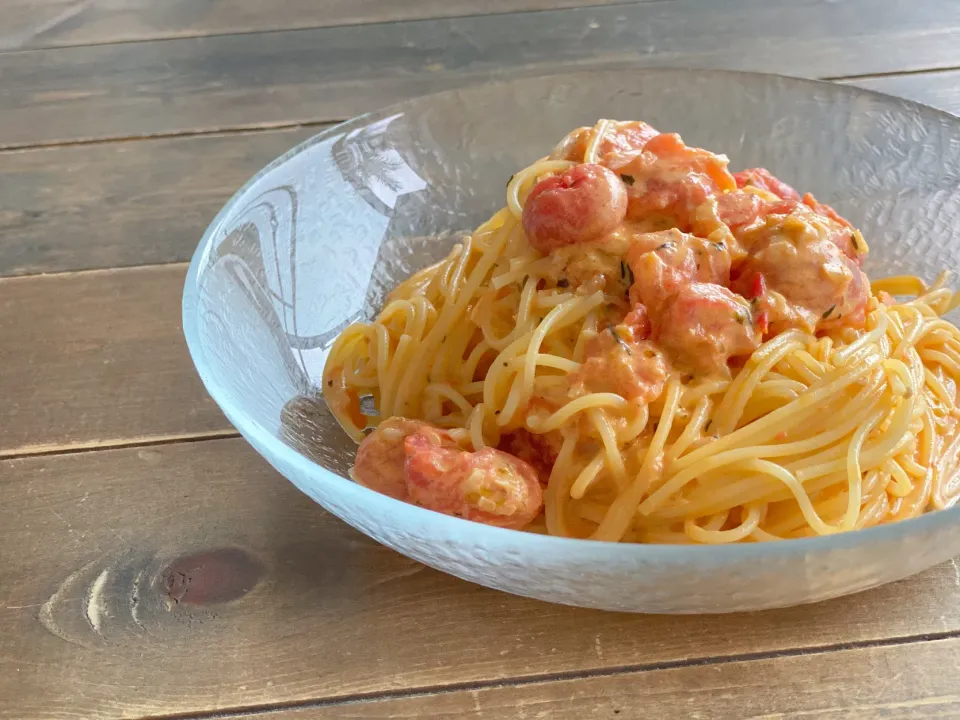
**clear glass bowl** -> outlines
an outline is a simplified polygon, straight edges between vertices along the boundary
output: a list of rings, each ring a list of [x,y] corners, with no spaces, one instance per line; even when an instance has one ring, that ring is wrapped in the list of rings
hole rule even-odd
[[[635,612],[694,613],[754,610],[810,602],[854,592],[908,576],[960,554],[960,507],[858,532],[786,542],[712,547],[614,544],[548,537],[484,526],[398,502],[353,483],[347,475],[356,448],[318,398],[318,381],[332,340],[349,322],[374,315],[386,291],[418,268],[445,255],[458,231],[469,231],[504,204],[505,185],[511,173],[543,155],[570,129],[606,118],[646,120],[662,130],[680,132],[688,143],[728,154],[734,169],[762,165],[783,179],[829,203],[860,227],[872,247],[866,270],[874,276],[913,272],[932,280],[941,269],[960,267],[960,118],[903,100],[841,86],[766,75],[704,71],[623,68],[513,79],[416,99],[330,128],[271,163],[240,190],[212,222],[193,258],[183,298],[183,325],[190,352],[207,389],[239,431],[277,470],[329,511],[371,537],[420,562],[482,585],[553,602]]]

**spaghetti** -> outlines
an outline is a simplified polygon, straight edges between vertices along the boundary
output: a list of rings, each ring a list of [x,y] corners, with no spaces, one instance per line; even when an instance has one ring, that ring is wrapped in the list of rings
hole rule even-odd
[[[416,273],[393,291],[375,321],[348,326],[332,347],[323,379],[325,399],[343,427],[361,443],[355,478],[374,489],[470,519],[568,537],[652,543],[721,543],[776,540],[853,530],[949,507],[960,499],[960,330],[941,317],[960,304],[942,277],[929,287],[915,277],[890,278],[867,285],[858,264],[866,249],[862,236],[832,210],[759,170],[728,175],[725,158],[693,148],[642,123],[604,122],[572,132],[552,154],[515,174],[507,186],[507,205],[455,247],[444,261]],[[417,446],[409,439],[425,427],[434,434]],[[377,415],[363,413],[361,399],[370,397]],[[401,428],[392,417],[421,421]]]

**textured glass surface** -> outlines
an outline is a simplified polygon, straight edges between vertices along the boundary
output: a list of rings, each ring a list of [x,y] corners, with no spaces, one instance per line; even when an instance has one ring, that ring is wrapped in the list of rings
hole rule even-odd
[[[404,554],[465,579],[518,594],[574,605],[644,612],[723,612],[791,605],[846,594],[910,575],[960,553],[960,508],[855,533],[777,543],[719,547],[620,545],[545,537],[483,526],[407,505],[362,488],[345,478],[356,448],[317,398],[317,385],[331,341],[346,324],[376,312],[386,291],[418,268],[445,255],[457,233],[471,229],[504,204],[504,187],[511,173],[543,155],[570,129],[606,118],[645,120],[662,130],[679,132],[688,143],[728,154],[733,169],[762,165],[789,183],[830,203],[862,230],[872,249],[865,269],[874,277],[913,272],[932,280],[941,269],[960,266],[960,119],[927,107],[847,87],[755,74],[623,68],[510,80],[417,99],[327,130],[274,162],[239,191],[210,226],[193,259],[183,298],[184,328],[192,356],[209,391],[248,441],[303,492],[356,528]]]

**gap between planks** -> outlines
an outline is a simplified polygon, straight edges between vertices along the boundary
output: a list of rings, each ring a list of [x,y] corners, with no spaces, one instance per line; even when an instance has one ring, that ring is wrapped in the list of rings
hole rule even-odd
[[[954,72],[960,70],[960,66],[952,65],[938,67],[933,67],[921,69],[859,74],[855,75],[825,76],[819,79],[824,81],[844,83],[860,80],[868,80],[875,79],[905,77],[921,75],[930,75],[934,76]]]
[[[111,267],[87,268],[68,270],[62,270],[19,275],[0,276],[0,285],[20,281],[66,278],[78,276],[87,276],[99,274],[109,274],[126,271],[141,270],[148,271],[153,268],[175,268],[180,267],[185,270],[190,265],[189,261],[182,261],[178,261]],[[0,451],[0,457],[2,457],[2,451]]]
[[[80,443],[25,446],[10,450],[0,450],[0,460],[9,460],[48,456],[66,455],[106,450],[112,450],[145,447],[152,447],[175,444],[238,438],[241,434],[235,430],[215,430],[211,431],[165,435],[148,436],[126,439],[122,438],[91,441]]]
[[[846,651],[906,646],[945,641],[960,638],[960,630],[857,642],[829,644],[801,648],[698,658],[651,663],[629,664],[583,671],[572,670],[538,674],[511,679],[501,679],[416,687],[401,691],[386,691],[353,694],[320,699],[225,708],[204,712],[194,712],[143,716],[140,720],[208,720],[266,716],[274,713],[315,708],[345,707],[368,703],[420,698],[464,692],[501,689],[559,682],[615,677],[620,675],[709,666],[718,666],[778,659],[824,655]]]
[[[238,136],[280,131],[293,130],[317,127],[318,128],[332,127],[347,120],[347,118],[328,120],[312,120],[266,123],[194,130],[159,132],[146,135],[137,135],[95,138],[83,138],[18,145],[0,146],[0,154],[14,153],[70,147],[99,145],[169,139],[209,137],[219,137]]]

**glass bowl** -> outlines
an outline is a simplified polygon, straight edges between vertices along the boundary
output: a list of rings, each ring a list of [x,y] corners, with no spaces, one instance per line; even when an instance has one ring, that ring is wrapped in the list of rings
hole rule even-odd
[[[546,153],[568,130],[605,118],[646,120],[662,130],[679,132],[688,143],[728,154],[733,169],[760,165],[831,205],[862,229],[872,248],[865,270],[873,276],[914,273],[932,280],[940,270],[960,267],[960,118],[911,102],[843,86],[765,75],[715,71],[653,70],[621,68],[517,78],[415,99],[328,129],[266,166],[229,201],[207,230],[193,258],[183,297],[183,325],[190,353],[209,392],[248,442],[288,479],[327,510],[374,539],[422,563],[485,586],[557,603],[634,612],[705,613],[754,610],[811,602],[855,592],[908,576],[960,554],[960,507],[853,533],[782,542],[717,546],[683,546],[616,544],[550,537],[495,528],[428,511],[373,492],[347,479],[355,448],[319,399],[318,383],[331,342],[348,323],[374,315],[387,291],[415,270],[444,256],[458,233],[475,227],[505,203],[505,184],[513,172]]]

